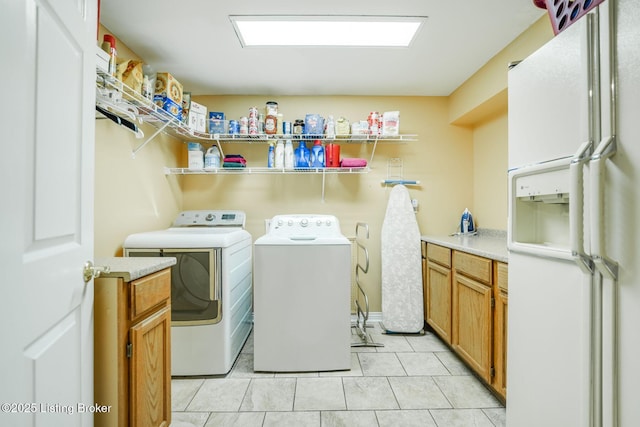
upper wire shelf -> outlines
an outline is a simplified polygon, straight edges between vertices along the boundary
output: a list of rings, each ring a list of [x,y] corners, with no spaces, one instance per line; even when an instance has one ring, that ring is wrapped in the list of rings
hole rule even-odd
[[[127,117],[136,119],[140,122],[148,123],[156,128],[155,132],[133,150],[133,157],[145,146],[159,134],[163,133],[184,141],[189,140],[203,142],[248,143],[264,143],[279,140],[314,140],[318,139],[337,143],[376,144],[380,142],[408,142],[417,140],[417,135],[405,134],[393,136],[354,134],[330,136],[324,135],[272,134],[246,135],[242,134],[213,134],[195,131],[142,95],[117,79],[100,71],[97,71],[96,82],[96,105],[115,114],[125,113]],[[142,132],[138,132],[136,136],[141,137]]]

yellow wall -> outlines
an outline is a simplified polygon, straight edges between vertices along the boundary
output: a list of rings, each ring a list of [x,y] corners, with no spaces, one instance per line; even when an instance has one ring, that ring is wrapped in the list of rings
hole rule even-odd
[[[472,131],[473,147],[473,193],[473,205],[468,207],[472,210],[476,224],[481,228],[500,229],[504,231],[507,227],[507,185],[508,151],[507,112],[508,96],[507,85],[508,63],[525,58],[553,37],[553,32],[548,18],[545,14],[450,95],[449,121],[453,124],[469,127]]]
[[[194,99],[214,111],[224,111],[229,119],[247,115],[250,106],[264,107],[265,102],[271,100],[277,101],[286,121],[303,118],[305,113],[317,113],[323,115],[345,116],[351,121],[365,119],[370,111],[401,110],[401,133],[418,135],[418,141],[403,143],[379,143],[376,149],[371,174],[327,175],[325,182],[325,199],[322,201],[322,177],[318,175],[191,175],[183,177],[184,193],[184,209],[240,209],[247,213],[247,229],[256,239],[265,233],[264,221],[277,214],[294,213],[333,214],[340,220],[343,235],[354,236],[356,222],[367,222],[370,228],[370,240],[368,246],[371,258],[371,271],[365,279],[372,311],[380,311],[380,232],[386,209],[390,188],[380,183],[387,177],[388,161],[393,158],[403,159],[403,178],[421,181],[421,186],[409,187],[411,197],[419,200],[418,223],[423,234],[447,234],[455,231],[460,213],[464,207],[473,203],[473,151],[471,130],[447,124],[448,100],[441,97],[326,97],[202,96]],[[248,144],[226,143],[221,146],[225,153],[240,153],[248,160],[248,166],[266,166],[268,146],[264,144]],[[370,161],[373,145],[369,144],[341,143],[342,157],[361,157]],[[183,165],[186,166],[186,145],[183,144]]]
[[[145,140],[136,139],[132,133],[105,119],[98,119],[96,123],[95,202],[95,249],[95,257],[120,256],[123,242],[127,235],[136,232],[160,229],[168,227],[180,211],[182,206],[182,194],[178,177],[166,177],[162,167],[176,165],[176,159],[180,154],[178,150],[180,144],[174,139],[163,136],[158,137],[137,153],[136,158],[132,158],[132,150]],[[154,128],[145,124],[142,128],[145,135],[152,135]]]
[[[507,177],[508,161],[507,150],[508,146],[507,129],[507,113],[505,109],[501,114],[492,117],[478,124],[473,131],[473,147],[474,170],[473,185],[474,189],[473,204],[473,215],[477,227],[490,229],[507,230]]]
[[[419,201],[418,222],[422,234],[446,234],[456,231],[460,214],[465,207],[471,209],[480,228],[506,229],[507,112],[506,62],[523,58],[552,36],[548,20],[543,17],[448,97],[414,97],[290,96],[286,97],[244,96],[203,96],[193,98],[213,111],[224,111],[229,119],[247,115],[250,106],[263,107],[266,101],[276,100],[287,121],[305,117],[305,113],[331,114],[354,120],[365,119],[370,111],[401,110],[401,133],[418,135],[418,141],[403,143],[381,143],[377,145],[370,174],[328,175],[324,181],[326,198],[322,199],[322,176],[316,175],[164,176],[164,167],[186,166],[186,144],[167,136],[156,137],[132,159],[131,151],[143,141],[107,120],[96,120],[96,137],[95,256],[120,255],[124,238],[130,233],[167,228],[182,209],[239,209],[247,212],[247,229],[256,239],[264,233],[264,219],[283,213],[326,213],[338,216],[344,235],[353,236],[356,222],[367,222],[370,228],[371,271],[364,280],[372,311],[380,311],[380,232],[390,189],[379,182],[387,177],[388,160],[399,157],[404,164],[403,178],[421,181],[421,186],[409,187],[411,197]],[[250,166],[266,166],[267,146],[262,144],[227,144],[222,145],[225,153],[240,153],[247,158]],[[373,145],[342,144],[342,156],[371,158]],[[135,54],[118,41],[119,58],[136,58]],[[148,137],[156,129],[144,124],[141,128]],[[101,26],[100,40],[106,30]]]
[[[515,61],[522,60],[536,50],[553,37],[553,31],[546,13],[506,47],[498,53],[450,95],[450,106],[449,117],[451,122],[460,125],[473,125],[489,117],[506,108],[507,100],[507,85],[508,63]]]
[[[135,232],[159,229],[168,227],[182,209],[182,194],[179,177],[165,177],[163,166],[176,166],[180,154],[181,144],[175,139],[161,134],[139,151],[134,159],[132,155],[133,150],[145,141],[156,129],[147,124],[140,126],[146,138],[138,140],[133,133],[107,119],[96,119],[94,226],[95,224],[94,251],[96,257],[113,256],[122,256],[122,244],[127,235]],[[119,58],[133,59],[138,57],[119,40],[117,45]],[[99,41],[107,30],[100,25]]]

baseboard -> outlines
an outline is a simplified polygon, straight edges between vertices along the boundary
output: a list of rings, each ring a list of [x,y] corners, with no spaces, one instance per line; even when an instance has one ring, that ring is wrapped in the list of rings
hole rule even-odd
[[[370,324],[373,322],[381,322],[382,320],[382,312],[370,312],[369,315],[367,322]],[[355,324],[357,320],[357,315],[355,314],[351,314],[351,324]],[[254,321],[254,313],[252,312],[250,316],[250,319],[253,324]]]
[[[370,312],[368,318],[367,323],[377,322],[381,322],[382,320],[382,312]],[[351,320],[352,324],[356,322],[357,318],[357,314],[352,314],[351,316]]]

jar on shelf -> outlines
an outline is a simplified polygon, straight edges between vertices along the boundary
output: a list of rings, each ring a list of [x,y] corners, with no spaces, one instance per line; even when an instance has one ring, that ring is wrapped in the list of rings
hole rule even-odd
[[[278,112],[278,103],[274,101],[268,101],[266,104],[265,109],[266,115],[272,115],[277,116]]]

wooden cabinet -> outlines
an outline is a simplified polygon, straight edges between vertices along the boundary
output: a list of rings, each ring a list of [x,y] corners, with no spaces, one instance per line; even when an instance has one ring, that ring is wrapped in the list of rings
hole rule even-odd
[[[494,375],[492,379],[492,387],[504,398],[506,398],[507,338],[507,320],[508,298],[508,269],[507,264],[499,262],[495,262],[494,276],[495,280],[494,293],[495,302],[494,313],[494,340],[493,344],[494,364]]]
[[[424,276],[423,285],[425,289],[423,293],[425,301],[425,321],[437,332],[439,336],[449,344],[451,344],[451,323],[452,319],[451,312],[452,283],[451,262],[451,250],[434,244],[426,244],[424,250],[426,252],[423,272]]]
[[[452,348],[487,382],[491,382],[492,352],[492,289],[491,285],[492,261],[487,259],[460,252],[454,250],[454,257],[452,327]]]
[[[168,268],[129,282],[121,277],[95,278],[94,333],[94,390],[96,403],[111,407],[107,413],[94,415],[95,426],[130,426],[169,427],[171,420],[171,406],[170,333],[171,311],[170,307],[171,275]]]
[[[438,245],[424,242],[423,247],[423,274],[425,321],[454,351],[470,367],[506,401],[506,352],[508,292],[507,279],[508,264]]]

